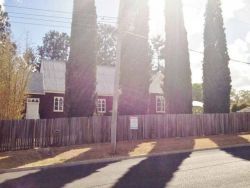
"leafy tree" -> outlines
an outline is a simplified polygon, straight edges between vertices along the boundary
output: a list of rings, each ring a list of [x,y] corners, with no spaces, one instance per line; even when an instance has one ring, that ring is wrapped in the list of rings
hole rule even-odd
[[[187,34],[184,24],[182,5],[181,0],[166,0],[165,2],[166,10],[165,8],[166,16],[166,47],[164,55],[166,67],[165,71],[164,86],[163,88],[165,93],[167,109],[167,112],[173,114],[187,114],[192,113],[192,91],[191,76],[191,72],[188,47]]]
[[[30,69],[27,63],[23,57],[19,57],[16,52],[16,45],[11,41],[10,36],[11,31],[7,13],[2,10],[0,5],[0,119],[10,120],[11,119],[21,119],[23,115],[24,107],[24,102],[26,97],[25,92],[29,74]]]
[[[154,66],[159,70],[163,67],[164,63],[163,64],[164,59],[164,55],[165,43],[164,39],[159,35],[157,35],[157,36],[151,39],[152,49],[153,47],[153,52],[156,58],[155,63],[154,61]]]
[[[230,97],[231,99],[231,108],[232,106],[231,110],[232,112],[236,112],[247,107],[248,106],[250,106],[250,91],[246,90],[243,90],[237,91],[234,89],[232,89]]]
[[[192,109],[193,113],[194,114],[202,114],[203,112],[203,107],[197,106],[193,106],[193,111]]]
[[[232,106],[232,110],[230,111],[234,112],[237,112],[246,108],[247,106],[248,108],[248,105],[243,103],[244,104],[233,104]]]
[[[250,91],[248,90],[242,90],[238,92],[239,98],[239,103],[244,103],[250,105]]]
[[[38,49],[39,61],[43,60],[48,60],[67,61],[68,59],[70,43],[70,39],[67,33],[61,33],[57,31],[48,31],[50,32],[46,33],[44,38],[43,39],[43,44],[42,46],[38,46],[37,51]]]
[[[226,38],[223,20],[220,0],[208,0],[205,16],[204,46],[203,76],[203,80],[204,100],[204,113],[230,113],[230,101],[231,81],[230,70],[228,66],[229,62],[229,56],[228,54]]]
[[[90,116],[94,113],[95,105],[96,76],[96,68],[97,46],[97,19],[96,12],[95,1],[91,0],[74,0],[73,16],[71,34],[71,45],[69,59],[69,63],[67,64],[66,79],[66,97],[65,108],[69,116],[75,117],[86,116]]]
[[[124,11],[127,16],[130,17],[132,28],[131,30],[133,34],[127,33],[123,41],[122,48],[121,71],[121,81],[120,79],[121,94],[119,108],[119,113],[128,115],[139,114],[145,114],[147,111],[147,107],[149,96],[150,74],[151,62],[150,53],[150,49],[148,41],[148,37],[149,29],[148,21],[149,17],[148,2],[147,0],[141,0],[137,1],[124,1]],[[127,20],[125,19],[123,24],[128,27],[121,32],[123,32],[129,29]],[[125,12],[130,10],[132,14]],[[137,12],[137,15],[134,14]],[[137,37],[142,36],[144,37]]]
[[[114,66],[116,62],[116,52],[117,36],[116,29],[114,26],[106,24],[98,24],[98,45],[97,60],[97,64],[100,65],[107,65]]]
[[[3,11],[1,4],[0,6],[0,40],[1,42],[9,38],[10,32],[10,26],[8,14],[7,12]]]
[[[29,47],[30,48],[27,48],[23,55],[23,57],[26,63],[27,62],[29,66],[30,64],[30,66],[32,70],[32,72],[40,71],[39,70],[40,66],[39,66],[40,64],[38,60],[37,54],[35,53],[34,49]]]
[[[193,97],[193,101],[196,101],[203,102],[203,93],[202,84],[198,83],[196,83],[192,85],[192,91]]]
[[[0,104],[1,108],[0,109],[0,119],[8,120],[15,119],[20,119],[23,117],[24,107],[25,107],[24,102],[26,98],[26,93],[25,93],[28,80],[29,76],[30,69],[29,65],[25,61],[23,57],[19,57],[16,53],[16,49],[12,42],[11,43],[7,38],[3,45],[0,46]]]
[[[231,105],[240,103],[239,100],[240,102],[240,97],[237,91],[238,90],[232,89],[231,92],[230,97]]]
[[[35,64],[36,58],[36,56],[33,49],[32,48],[28,48],[24,53],[24,58],[28,64]]]

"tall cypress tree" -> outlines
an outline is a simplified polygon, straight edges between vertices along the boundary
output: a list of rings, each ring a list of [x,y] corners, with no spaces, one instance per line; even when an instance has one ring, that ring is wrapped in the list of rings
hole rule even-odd
[[[229,57],[227,49],[227,45],[225,32],[223,20],[220,0],[208,0],[205,17],[204,45],[204,49],[203,76],[204,104],[204,113],[230,113],[230,103],[231,81],[230,70],[228,66],[229,62]]]
[[[148,39],[149,29],[149,15],[148,0],[142,0],[132,1],[124,0],[124,11],[130,10],[129,16],[131,16],[130,19],[123,19],[127,22],[123,24],[128,26],[126,29],[131,31],[134,34],[127,33],[124,38],[122,47],[121,70],[120,84],[121,90],[121,94],[119,106],[119,113],[126,115],[134,115],[145,114],[147,111],[147,107],[149,96],[150,72],[150,62],[151,64],[149,45]]]
[[[188,47],[187,34],[184,24],[182,5],[181,0],[165,0],[165,4],[166,20],[166,27],[165,32],[166,32],[165,55],[165,64],[166,62],[164,84],[163,88],[165,93],[167,109],[167,112],[173,114],[187,114],[192,113],[192,91],[191,76],[191,72]]]
[[[69,61],[67,65],[66,82],[66,108],[68,115],[72,117],[89,116],[93,114],[95,107],[95,100],[96,78],[96,65],[97,43],[97,20],[96,9],[94,0],[74,0],[73,16],[71,34],[71,46],[70,50]]]

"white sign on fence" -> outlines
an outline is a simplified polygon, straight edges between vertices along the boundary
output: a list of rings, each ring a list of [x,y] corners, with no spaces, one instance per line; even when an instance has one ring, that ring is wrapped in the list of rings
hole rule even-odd
[[[138,117],[132,116],[130,118],[130,129],[133,130],[138,130]]]

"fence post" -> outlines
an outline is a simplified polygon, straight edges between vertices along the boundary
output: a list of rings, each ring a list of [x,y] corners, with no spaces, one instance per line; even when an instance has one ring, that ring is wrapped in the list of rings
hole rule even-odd
[[[35,135],[36,131],[36,124],[37,120],[34,120],[33,127],[33,140],[32,138],[33,144],[33,150],[36,146],[36,139]]]

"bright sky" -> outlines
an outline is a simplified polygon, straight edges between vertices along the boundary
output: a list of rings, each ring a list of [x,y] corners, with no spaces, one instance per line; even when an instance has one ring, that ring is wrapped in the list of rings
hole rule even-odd
[[[46,32],[52,29],[65,32],[70,33],[70,23],[51,22],[38,20],[34,20],[34,18],[67,22],[70,20],[64,18],[62,19],[56,17],[63,17],[70,18],[72,9],[73,0],[5,0],[5,4],[9,5],[55,10],[65,11],[70,13],[59,13],[34,10],[30,10],[11,7],[6,7],[6,9],[9,13],[11,20],[14,40],[19,44],[20,50],[23,50],[26,43],[27,35],[29,39],[28,42],[30,46],[34,47],[41,43],[43,37]],[[246,0],[222,0],[223,13],[227,37],[229,52],[231,58],[243,61],[250,62],[250,22],[248,21],[250,16],[250,1]],[[187,29],[189,42],[189,48],[194,50],[201,51],[203,50],[203,36],[204,16],[206,0],[183,0],[185,23]],[[151,29],[150,36],[153,36],[159,34],[164,35],[164,0],[150,0],[151,15],[150,24]],[[239,89],[246,89],[250,90],[250,66],[242,63],[230,62],[230,66],[234,88]],[[96,0],[97,11],[99,16],[106,16],[117,17],[119,0]],[[202,82],[202,55],[196,53],[190,52],[190,56],[192,72],[192,79],[194,83],[198,82]],[[38,14],[49,16],[50,17],[37,17],[17,14],[15,13]],[[23,24],[24,23],[32,23],[49,25],[51,26],[42,26]],[[18,17],[27,17],[30,19],[16,18]],[[55,25],[64,27],[54,27]],[[22,22],[22,24],[18,23],[13,22]],[[1,4],[4,0],[0,0]]]

